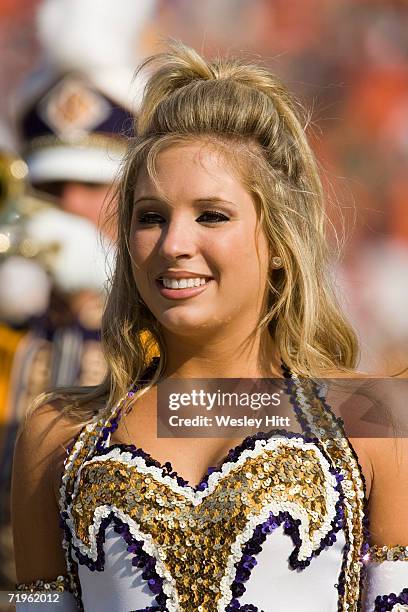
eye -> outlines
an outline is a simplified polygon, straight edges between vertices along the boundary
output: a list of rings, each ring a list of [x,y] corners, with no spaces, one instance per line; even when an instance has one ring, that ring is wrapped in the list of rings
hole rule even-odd
[[[146,225],[156,225],[161,223],[164,222],[164,218],[160,215],[158,213],[150,212],[146,212],[138,215],[137,220],[139,224]]]
[[[213,224],[227,222],[225,221],[229,221],[229,217],[222,213],[218,211],[214,210],[204,211],[197,220],[201,222]]]

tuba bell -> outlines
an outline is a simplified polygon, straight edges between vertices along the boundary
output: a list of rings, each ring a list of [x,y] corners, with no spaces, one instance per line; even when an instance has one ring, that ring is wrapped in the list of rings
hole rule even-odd
[[[28,192],[26,180],[28,169],[26,163],[21,159],[8,153],[0,152],[0,263],[11,256],[21,256],[28,259],[41,257],[40,247],[27,237],[25,231],[26,223],[38,212],[51,206],[51,204]]]

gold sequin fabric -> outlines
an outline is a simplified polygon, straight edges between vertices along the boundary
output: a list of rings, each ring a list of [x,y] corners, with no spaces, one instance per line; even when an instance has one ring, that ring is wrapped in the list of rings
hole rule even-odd
[[[403,561],[408,562],[408,546],[397,545],[393,547],[383,546],[382,547],[374,545],[370,548],[370,552],[369,554],[371,562],[380,563],[386,561]]]
[[[274,439],[258,441],[255,449],[244,452],[238,462],[224,465],[222,472],[212,474],[208,489],[203,492],[177,485],[172,477],[162,475],[156,467],[147,468],[143,459],[121,451],[117,448],[101,458],[96,457],[82,466],[71,513],[76,541],[82,553],[97,559],[95,534],[98,530],[98,521],[112,511],[125,518],[137,539],[145,541],[147,550],[159,561],[160,573],[166,580],[167,592],[175,610],[211,610],[210,605],[227,604],[231,597],[229,588],[234,577],[234,563],[240,558],[242,545],[252,534],[255,526],[264,521],[271,512],[289,511],[292,516],[301,521],[301,546],[299,552],[299,559],[305,559],[318,548],[322,540],[331,530],[339,494],[335,489],[336,481],[329,471],[330,465],[315,446],[297,440]]]
[[[209,476],[207,489],[200,491],[188,486],[180,486],[177,480],[155,465],[148,465],[142,456],[135,456],[116,445],[101,452],[96,451],[104,427],[114,419],[126,401],[125,397],[112,412],[108,420],[96,418],[80,435],[67,460],[62,482],[60,504],[66,532],[64,540],[68,570],[77,584],[76,563],[72,554],[74,548],[86,559],[95,562],[98,556],[98,534],[102,521],[113,514],[128,526],[134,539],[143,542],[143,549],[155,559],[157,572],[163,580],[163,592],[167,595],[166,609],[170,611],[224,610],[230,602],[236,564],[241,559],[243,546],[270,514],[288,513],[299,525],[298,560],[311,559],[331,531],[336,520],[336,508],[340,503],[344,517],[343,529],[346,540],[338,592],[338,610],[356,612],[360,609],[363,569],[361,554],[364,539],[365,495],[361,470],[353,450],[345,437],[338,435],[338,423],[322,401],[311,394],[309,388],[293,377],[297,400],[309,437],[275,437],[257,440],[253,447],[244,449],[235,461],[224,463],[220,469]],[[341,501],[338,483],[334,474],[341,475]]]
[[[344,494],[344,508],[346,520],[346,528],[347,548],[342,568],[339,610],[354,612],[360,611],[365,567],[363,559],[368,535],[365,526],[367,515],[365,485],[363,474],[355,453],[345,434],[342,425],[322,398],[317,395],[312,381],[300,379],[292,373],[291,377],[294,383],[294,393],[306,425],[306,432],[316,436],[331,459],[333,465],[343,477],[342,487]]]
[[[41,579],[35,581],[31,583],[18,583],[16,586],[16,590],[18,591],[34,593],[34,592],[53,591],[62,592],[66,591],[70,591],[70,579],[66,576],[61,575],[53,580],[49,581]]]

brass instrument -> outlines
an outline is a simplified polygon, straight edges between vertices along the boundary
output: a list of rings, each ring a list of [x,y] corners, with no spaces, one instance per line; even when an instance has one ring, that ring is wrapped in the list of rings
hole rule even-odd
[[[12,155],[0,152],[0,218],[7,203],[12,200],[15,200],[22,196],[25,190],[25,179],[28,173],[28,169],[26,163],[22,160]]]
[[[75,293],[83,290],[104,291],[107,276],[106,263],[108,256],[113,266],[113,252],[108,250],[98,233],[97,229],[91,221],[65,211],[59,206],[57,199],[34,191],[26,182],[27,167],[23,161],[0,153],[0,172],[3,182],[0,209],[0,266],[7,262],[9,271],[13,262],[21,267],[21,261],[17,263],[17,258],[29,260],[47,274],[53,286],[66,293]]]
[[[25,222],[39,211],[51,207],[51,203],[29,193],[26,181],[28,170],[26,163],[21,159],[8,153],[0,152],[0,262],[12,255],[19,255],[26,258],[34,258],[42,260],[45,253],[40,252],[41,248],[25,235]]]

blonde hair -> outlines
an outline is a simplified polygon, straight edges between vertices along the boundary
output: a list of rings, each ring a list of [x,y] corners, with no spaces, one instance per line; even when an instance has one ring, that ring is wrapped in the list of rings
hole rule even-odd
[[[247,189],[255,199],[272,254],[282,258],[283,267],[269,276],[266,311],[260,323],[261,328],[270,331],[282,359],[291,370],[301,376],[316,377],[339,371],[350,372],[355,368],[358,350],[356,336],[338,305],[328,272],[330,256],[325,235],[324,199],[316,161],[306,137],[302,122],[300,108],[277,77],[261,66],[234,59],[205,60],[192,49],[174,42],[169,51],[147,59],[141,67],[154,69],[147,83],[136,127],[136,137],[130,143],[119,187],[117,262],[102,322],[102,344],[108,367],[108,375],[102,384],[95,388],[64,390],[64,397],[72,402],[67,409],[85,422],[92,415],[91,400],[108,397],[108,407],[117,401],[142,375],[153,353],[158,350],[159,360],[155,373],[145,388],[149,388],[159,380],[166,362],[166,354],[159,324],[141,299],[133,278],[128,242],[134,189],[140,169],[144,167],[154,177],[155,160],[161,150],[176,143],[199,138],[219,145],[226,155],[235,146],[235,159],[241,160],[240,170]],[[55,392],[37,399],[37,405],[56,396]]]

